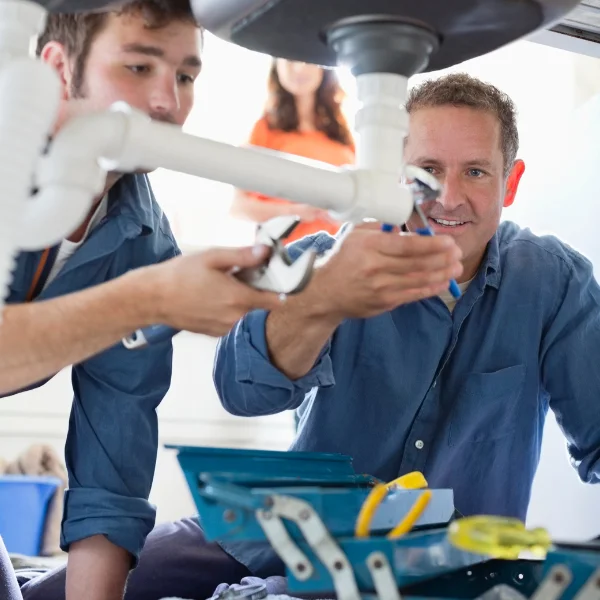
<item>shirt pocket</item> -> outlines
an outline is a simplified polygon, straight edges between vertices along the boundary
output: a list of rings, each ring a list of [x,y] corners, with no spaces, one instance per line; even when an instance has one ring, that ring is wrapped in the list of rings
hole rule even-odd
[[[488,373],[474,373],[469,375],[457,395],[451,414],[448,442],[450,446],[456,446],[462,443],[475,443],[499,440],[515,432],[518,414],[517,405],[521,397],[525,380],[526,367],[523,363]]]

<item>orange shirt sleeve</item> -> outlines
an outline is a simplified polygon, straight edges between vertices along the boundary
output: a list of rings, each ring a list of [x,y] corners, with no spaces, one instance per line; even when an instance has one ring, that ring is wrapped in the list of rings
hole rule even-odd
[[[256,122],[252,130],[249,138],[248,143],[252,145],[268,148],[270,147],[269,143],[270,133],[266,119],[263,117]]]
[[[272,133],[268,126],[266,119],[263,117],[255,123],[248,140],[248,144],[269,149],[272,144]],[[245,192],[250,196],[258,200],[269,202],[276,202],[281,201],[256,192]]]

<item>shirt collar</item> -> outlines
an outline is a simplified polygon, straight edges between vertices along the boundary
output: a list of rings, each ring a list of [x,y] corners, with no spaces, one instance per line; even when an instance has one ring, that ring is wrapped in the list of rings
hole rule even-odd
[[[478,280],[484,284],[498,289],[501,281],[501,270],[499,244],[499,234],[497,230],[488,244],[485,255],[479,270]]]
[[[126,174],[120,178],[108,193],[108,211],[107,218],[111,219],[118,216],[131,222],[139,227],[141,236],[151,234],[156,230],[158,217],[155,210],[156,203],[147,175],[143,174]]]

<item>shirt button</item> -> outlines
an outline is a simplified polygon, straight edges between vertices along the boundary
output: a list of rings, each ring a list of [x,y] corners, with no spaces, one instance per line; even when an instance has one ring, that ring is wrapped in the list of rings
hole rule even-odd
[[[432,388],[435,388],[437,385],[437,381],[436,379],[433,383]]]
[[[415,443],[415,447],[420,450],[423,449],[424,445],[424,442],[421,440],[417,440]]]

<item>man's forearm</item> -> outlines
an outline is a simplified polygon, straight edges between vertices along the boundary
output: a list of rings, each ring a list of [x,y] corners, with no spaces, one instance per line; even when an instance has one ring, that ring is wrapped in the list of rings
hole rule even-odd
[[[307,292],[287,299],[286,304],[269,314],[266,321],[266,340],[271,361],[279,370],[292,380],[296,380],[305,375],[312,369],[323,347],[341,322],[343,318],[330,315],[320,305],[317,299]]]
[[[103,536],[98,535],[72,544],[69,553],[67,571],[66,594],[66,600],[122,600],[129,571],[131,567],[131,556],[124,550],[114,545]]]
[[[30,304],[9,305],[5,307],[0,329],[0,393],[5,394],[22,388],[53,375],[65,367],[82,361],[116,343],[135,329],[152,324],[151,311],[145,310],[144,293],[153,293],[147,289],[142,272],[132,272],[120,278],[93,288],[54,299]],[[152,299],[147,297],[149,308]]]

